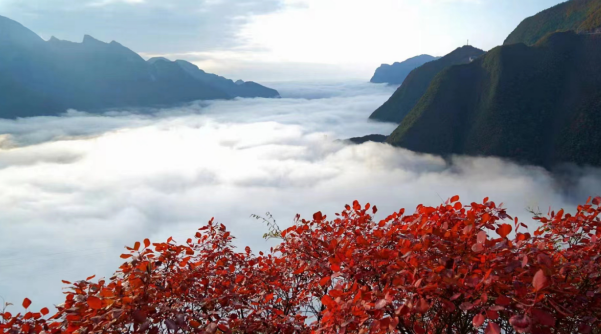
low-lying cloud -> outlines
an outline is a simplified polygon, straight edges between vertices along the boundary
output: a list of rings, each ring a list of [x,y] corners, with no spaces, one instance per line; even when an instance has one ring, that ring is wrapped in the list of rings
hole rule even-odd
[[[393,87],[365,84],[287,84],[277,86],[284,99],[242,99],[231,101],[200,102],[181,107],[136,114],[123,109],[106,115],[93,115],[72,111],[61,117],[42,117],[0,121],[0,255],[0,296],[17,303],[27,296],[39,306],[61,302],[60,279],[75,280],[94,274],[107,277],[118,267],[124,246],[147,237],[164,241],[169,235],[182,242],[213,216],[237,235],[237,245],[249,245],[256,250],[268,248],[271,244],[260,239],[267,227],[248,216],[270,211],[282,226],[288,226],[297,212],[307,217],[320,210],[330,216],[355,199],[378,205],[382,217],[405,206],[410,212],[419,203],[434,205],[458,193],[465,202],[479,201],[488,196],[509,208],[511,213],[528,221],[527,207],[537,208],[546,213],[549,206],[570,208],[601,189],[601,172],[596,169],[570,168],[569,180],[556,178],[541,168],[518,165],[495,158],[456,157],[450,165],[440,157],[420,154],[382,144],[368,143],[357,146],[349,146],[335,140],[373,133],[389,134],[395,125],[367,121],[367,116],[393,93]]]

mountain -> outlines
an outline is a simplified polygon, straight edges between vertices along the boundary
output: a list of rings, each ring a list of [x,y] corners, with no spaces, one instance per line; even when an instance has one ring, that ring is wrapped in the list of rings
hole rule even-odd
[[[393,85],[401,85],[405,79],[412,70],[428,62],[438,59],[440,58],[427,55],[420,55],[401,62],[396,62],[391,65],[387,64],[383,64],[376,70],[374,75],[369,82],[376,83],[387,83]]]
[[[514,44],[497,47],[471,63],[447,68],[434,79],[428,90],[415,107],[388,139],[388,143],[415,151],[442,155],[457,154],[506,157],[517,161],[549,167],[565,162],[601,166],[601,61],[601,34],[577,34],[573,32],[561,32],[548,35],[533,46]]]
[[[82,43],[63,41],[53,37],[47,41],[42,40],[39,36],[20,24],[0,15],[0,88],[0,117],[9,118],[44,115],[55,115],[71,108],[94,111],[112,108],[166,106],[197,100],[228,99],[236,97],[279,97],[277,91],[249,82],[238,86],[230,80],[202,71],[190,63],[185,62],[187,67],[192,67],[210,79],[200,79],[181,63],[157,58],[146,61],[136,53],[115,41],[105,43],[85,34]],[[223,85],[219,80],[228,83]]]
[[[208,73],[200,69],[195,65],[189,62],[182,60],[177,60],[176,62],[182,69],[195,78],[200,81],[225,91],[230,97],[253,97],[276,98],[280,97],[278,91],[261,85],[251,81],[246,82],[241,80],[235,81],[214,74]]]
[[[591,32],[597,31],[601,31],[601,0],[571,0],[552,7],[524,20],[507,38],[503,44],[508,44],[523,43],[527,45],[532,45],[548,34],[561,31]]]
[[[468,63],[486,52],[471,46],[464,46],[459,48],[439,59],[426,63],[410,72],[410,73],[400,87],[395,92],[388,101],[371,114],[370,119],[382,121],[400,123],[403,119],[411,110],[427,90],[433,78],[440,72],[449,66]]]

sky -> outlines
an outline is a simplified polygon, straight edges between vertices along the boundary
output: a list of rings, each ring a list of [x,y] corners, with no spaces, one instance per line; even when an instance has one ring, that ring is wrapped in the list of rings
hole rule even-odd
[[[184,59],[195,63],[205,70],[236,79],[263,81],[323,80],[346,79],[368,79],[380,64],[403,60],[419,54],[442,56],[467,43],[486,50],[501,44],[508,34],[525,18],[563,1],[557,0],[289,0],[4,0],[0,0],[0,14],[20,22],[46,39],[53,37],[80,42],[85,33],[105,41],[116,40],[146,57],[163,56],[172,59]]]
[[[331,218],[354,200],[379,206],[377,220],[405,207],[410,214],[419,203],[434,206],[457,194],[467,204],[488,197],[507,208],[508,213],[533,227],[528,207],[546,214],[550,207],[573,212],[576,204],[585,202],[588,196],[598,195],[601,188],[601,169],[571,168],[560,178],[538,167],[522,166],[496,158],[454,157],[451,165],[438,156],[419,154],[384,144],[369,143],[353,146],[336,140],[373,133],[388,134],[395,128],[394,124],[371,122],[366,117],[392,94],[394,87],[349,81],[342,83],[280,83],[275,85],[283,99],[238,99],[230,101],[195,102],[181,107],[153,110],[141,115],[121,109],[104,115],[72,110],[61,116],[24,118],[15,120],[0,119],[0,243],[0,297],[19,305],[25,296],[32,300],[34,310],[63,301],[61,280],[75,281],[89,276],[110,277],[123,260],[119,258],[126,246],[149,237],[152,241],[165,241],[170,235],[181,243],[213,217],[231,231],[241,249],[248,244],[256,252],[274,245],[260,238],[268,228],[249,215],[271,212],[281,228],[290,226],[297,212],[307,219],[319,210]]]

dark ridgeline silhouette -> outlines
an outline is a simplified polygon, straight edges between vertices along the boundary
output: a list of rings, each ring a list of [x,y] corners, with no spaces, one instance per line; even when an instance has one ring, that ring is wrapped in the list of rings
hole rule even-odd
[[[396,62],[391,65],[387,64],[383,64],[376,70],[374,75],[369,82],[376,83],[385,83],[393,85],[401,85],[412,70],[428,62],[438,59],[440,58],[427,55],[420,55],[408,59],[402,62]]]
[[[417,103],[412,106],[415,96],[410,99],[401,95],[396,102],[394,97],[379,109],[395,115],[403,115],[411,107],[405,117],[396,117],[394,121],[402,120],[401,124],[387,139],[388,143],[415,151],[442,155],[461,154],[476,156],[497,156],[550,168],[565,163],[601,166],[601,42],[601,0],[573,0],[549,9],[523,21],[507,39],[505,45],[497,47],[470,63],[447,67],[432,80],[424,94],[417,97]]]
[[[470,46],[463,46],[441,58],[424,64],[416,69],[412,70],[400,87],[399,87],[387,102],[370,115],[370,119],[389,122],[400,123],[404,117],[408,114],[428,88],[433,78],[442,70],[452,65],[468,63],[474,59],[484,54],[484,51]]]
[[[116,42],[105,43],[86,35],[81,43],[58,40],[53,37],[47,42],[19,23],[0,16],[0,93],[0,117],[9,118],[58,114],[70,108],[92,111],[110,108],[164,106],[197,100],[228,99],[238,97],[280,97],[277,91],[252,82],[235,83],[231,80],[202,71],[192,64],[185,61],[173,61],[153,59],[146,61],[136,53]]]

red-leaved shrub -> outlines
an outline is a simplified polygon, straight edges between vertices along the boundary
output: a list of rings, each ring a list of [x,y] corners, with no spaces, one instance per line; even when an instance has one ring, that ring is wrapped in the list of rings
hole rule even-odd
[[[233,237],[225,226],[211,221],[182,245],[170,239],[163,243],[138,242],[120,257],[127,260],[113,277],[92,282],[93,277],[69,284],[65,301],[51,317],[45,317],[50,311],[45,308],[36,313],[29,311],[30,299],[23,301],[24,314],[0,313],[0,333],[7,333],[283,333],[601,333],[601,197],[578,207],[575,215],[565,214],[563,210],[545,217],[534,217],[538,228],[530,234],[525,225],[488,200],[463,206],[456,195],[448,203],[435,207],[418,206],[415,213],[406,216],[403,209],[381,220],[374,220],[375,208],[355,202],[331,221],[319,212],[310,220],[297,218],[293,226],[279,233],[282,242],[268,254],[253,254],[249,247],[239,253],[231,244]]]

